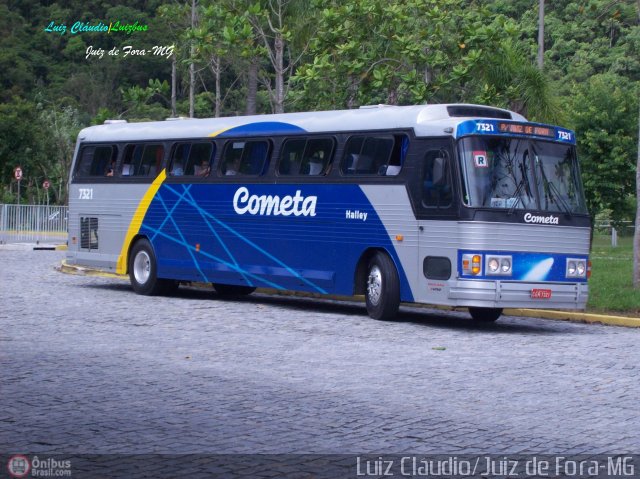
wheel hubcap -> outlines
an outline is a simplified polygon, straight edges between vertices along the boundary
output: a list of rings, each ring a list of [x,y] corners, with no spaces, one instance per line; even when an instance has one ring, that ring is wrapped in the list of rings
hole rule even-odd
[[[134,259],[133,270],[134,276],[136,280],[139,284],[145,284],[148,280],[150,276],[150,269],[151,261],[149,256],[146,251],[139,251]]]
[[[382,275],[381,271],[377,265],[374,265],[370,270],[367,282],[367,295],[369,300],[371,304],[376,305],[379,303],[382,290]]]

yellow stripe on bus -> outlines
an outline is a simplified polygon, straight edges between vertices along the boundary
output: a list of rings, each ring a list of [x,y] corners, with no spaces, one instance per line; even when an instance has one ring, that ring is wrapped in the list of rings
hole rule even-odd
[[[151,203],[161,185],[166,178],[166,170],[163,169],[146,192],[138,206],[134,214],[128,229],[116,266],[116,274],[127,274],[127,260],[129,248],[132,240],[139,232],[142,222]]]
[[[214,132],[208,135],[208,137],[215,137],[221,134],[226,131],[230,130],[232,128],[230,127],[226,128],[224,128],[220,130]]]

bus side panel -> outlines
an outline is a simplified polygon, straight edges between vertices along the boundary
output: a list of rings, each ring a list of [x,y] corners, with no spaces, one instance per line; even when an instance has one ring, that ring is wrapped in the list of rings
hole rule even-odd
[[[359,185],[283,184],[171,184],[165,183],[151,203],[141,229],[151,240],[156,250],[159,276],[176,279],[349,295],[353,293],[353,280],[358,259],[368,247],[387,249],[398,266],[404,300],[413,300],[407,277],[386,229],[369,199]]]
[[[150,185],[143,184],[71,183],[69,194],[69,236],[67,256],[67,263],[99,268],[115,272],[118,258],[121,252],[126,233],[138,206]]]

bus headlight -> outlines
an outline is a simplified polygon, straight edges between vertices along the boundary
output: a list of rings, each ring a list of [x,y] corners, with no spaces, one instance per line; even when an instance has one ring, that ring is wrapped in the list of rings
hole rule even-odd
[[[493,274],[497,273],[500,267],[500,266],[499,262],[497,258],[490,258],[488,261],[488,267],[487,269],[489,274]]]
[[[510,258],[503,258],[501,261],[501,270],[503,274],[511,273],[512,264]]]
[[[568,257],[566,265],[566,278],[586,278],[587,274],[587,261],[583,259],[569,258]]]
[[[512,273],[512,256],[492,255],[487,255],[486,264],[486,275],[493,275],[510,276]]]

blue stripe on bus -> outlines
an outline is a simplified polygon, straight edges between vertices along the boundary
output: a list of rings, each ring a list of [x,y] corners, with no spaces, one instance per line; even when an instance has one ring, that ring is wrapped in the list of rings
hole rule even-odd
[[[360,256],[369,246],[387,250],[397,266],[401,284],[402,301],[413,301],[413,296],[405,273],[385,227],[359,185],[274,185],[260,184],[186,185],[165,183],[152,201],[142,224],[141,233],[148,235],[155,249],[158,262],[158,276],[183,280],[212,282],[345,295],[353,294],[354,273]],[[284,214],[238,213],[234,208],[234,197],[240,188],[246,188],[255,201],[262,197],[316,198],[313,214],[282,210]],[[368,214],[365,220],[351,219],[346,212],[355,210]]]
[[[295,125],[282,122],[272,122],[266,121],[264,122],[255,122],[231,128],[222,132],[217,136],[222,138],[232,136],[273,135],[291,133],[298,133],[305,132],[305,130]]]

